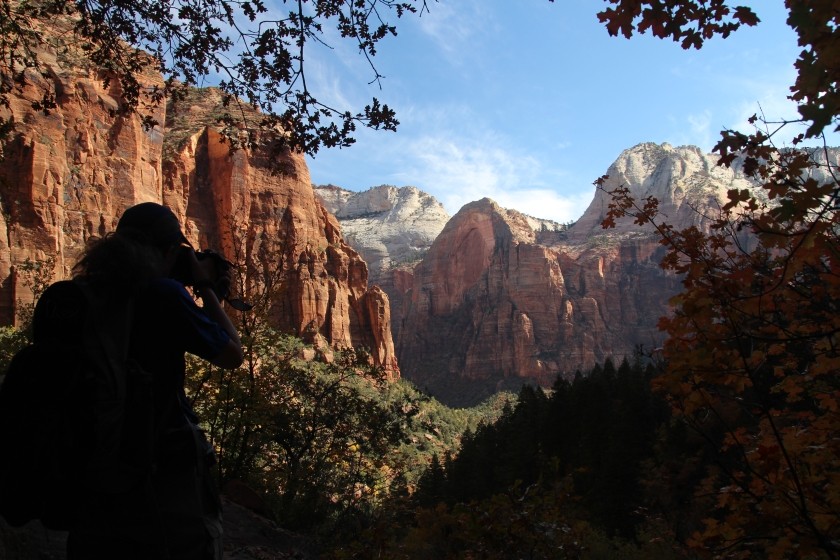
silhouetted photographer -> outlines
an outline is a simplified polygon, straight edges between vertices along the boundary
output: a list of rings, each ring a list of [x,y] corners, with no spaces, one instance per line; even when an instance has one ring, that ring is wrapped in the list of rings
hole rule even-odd
[[[69,530],[68,560],[120,559],[220,560],[222,556],[222,526],[218,493],[209,473],[216,458],[185,395],[185,353],[191,353],[223,368],[237,368],[244,359],[240,339],[220,300],[229,296],[232,265],[219,254],[208,251],[197,253],[188,242],[173,211],[157,203],[143,203],[125,210],[114,232],[90,244],[74,270],[74,279],[53,283],[38,300],[33,321],[33,343],[15,356],[0,390],[0,444],[6,451],[0,462],[0,513],[12,526],[21,526],[36,518],[49,528]]]

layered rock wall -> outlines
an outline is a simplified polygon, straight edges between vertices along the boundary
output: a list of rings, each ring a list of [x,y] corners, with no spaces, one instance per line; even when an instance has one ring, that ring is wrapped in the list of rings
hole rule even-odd
[[[661,339],[655,328],[658,317],[667,312],[667,297],[678,289],[678,280],[663,273],[657,265],[662,251],[653,239],[609,246],[541,245],[526,217],[486,199],[463,206],[437,239],[426,258],[416,267],[397,342],[398,355],[404,375],[448,404],[471,405],[499,390],[515,390],[524,382],[550,386],[558,375],[572,375],[608,358],[631,358],[637,345],[650,347]]]
[[[340,222],[345,239],[360,252],[368,265],[371,282],[378,283],[390,270],[416,264],[423,257],[450,217],[441,204],[432,196],[414,187],[396,187],[384,185],[356,193],[333,186],[315,186],[315,194],[328,211],[336,216]]]
[[[615,229],[606,233],[600,225],[606,216],[610,200],[609,192],[620,186],[626,186],[637,201],[642,201],[650,195],[659,201],[659,210],[668,223],[681,227],[693,225],[702,227],[707,223],[706,216],[716,217],[719,205],[727,200],[727,190],[734,189],[752,188],[753,184],[740,173],[737,165],[731,168],[718,166],[719,157],[713,154],[704,154],[699,148],[692,146],[674,147],[668,144],[643,143],[623,151],[607,171],[608,178],[603,186],[595,191],[593,200],[583,215],[569,230],[569,239],[576,243],[582,243],[593,237],[621,234],[633,235],[646,234],[631,220],[619,221]]]
[[[403,297],[412,281],[414,266],[423,258],[450,217],[440,202],[430,195],[414,187],[396,187],[383,185],[361,192],[353,192],[334,186],[315,186],[315,193],[327,210],[336,216],[340,222],[343,236],[349,244],[357,250],[368,265],[369,283],[379,286],[388,296],[393,316],[399,317],[404,304]],[[392,335],[395,341],[399,333],[400,321],[392,321]]]
[[[30,85],[1,116],[14,118],[17,126],[0,167],[0,322],[7,325],[15,320],[18,307],[32,300],[30,279],[24,271],[26,262],[54,262],[53,278],[67,277],[88,240],[113,230],[121,213],[129,206],[146,201],[161,202],[173,208],[184,225],[184,232],[196,247],[219,249],[231,258],[254,265],[257,271],[281,280],[271,319],[284,331],[313,340],[319,337],[335,347],[362,346],[370,348],[376,362],[398,375],[391,334],[388,296],[378,289],[367,289],[367,268],[360,255],[343,241],[338,223],[316,200],[303,156],[287,152],[278,158],[267,148],[231,151],[216,129],[213,115],[219,112],[220,95],[212,90],[195,91],[181,104],[155,107],[153,116],[160,125],[146,130],[136,116],[116,116],[120,95],[113,80],[109,91],[102,88],[101,77],[46,48],[40,58],[49,68],[59,105],[47,115],[30,108],[44,86],[34,74]],[[149,76],[150,86],[161,78]]]
[[[113,82],[108,90],[103,87],[101,77],[73,66],[49,49],[38,54],[50,70],[51,84],[35,72],[27,72],[28,86],[17,96],[11,96],[9,109],[2,109],[3,118],[13,117],[16,126],[4,148],[4,157],[0,164],[0,205],[2,209],[0,252],[0,322],[13,322],[18,303],[32,303],[31,279],[22,274],[23,262],[52,262],[54,277],[66,277],[90,237],[102,235],[115,227],[117,218],[126,207],[137,202],[161,200],[160,160],[163,137],[161,128],[144,129],[138,118],[125,118],[112,114],[118,107],[119,92]],[[47,114],[34,111],[30,105],[40,98],[44,88],[54,88],[58,106]],[[162,123],[165,115],[164,107],[156,107],[151,115]],[[150,86],[157,82],[150,76]]]

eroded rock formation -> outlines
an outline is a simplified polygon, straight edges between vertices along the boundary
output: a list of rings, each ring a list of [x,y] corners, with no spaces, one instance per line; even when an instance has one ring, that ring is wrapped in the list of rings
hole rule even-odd
[[[487,199],[464,206],[441,233],[424,261],[416,269],[397,344],[401,368],[406,376],[448,404],[471,405],[498,390],[516,390],[524,381],[549,386],[559,374],[573,375],[576,369],[585,369],[611,356],[631,356],[637,344],[649,347],[659,339],[654,326],[658,317],[666,311],[667,294],[675,291],[678,281],[663,274],[657,264],[661,252],[655,242],[622,245],[570,247],[538,243],[535,233],[522,214],[499,207],[495,202]]]
[[[370,284],[378,285],[388,296],[391,304],[392,316],[398,317],[403,304],[403,296],[413,281],[413,268],[425,255],[434,240],[443,229],[450,217],[440,202],[432,196],[413,187],[378,186],[362,192],[353,192],[332,185],[315,187],[315,193],[327,210],[336,216],[340,222],[344,239],[361,254],[368,266]],[[398,337],[400,322],[392,321],[392,334],[394,339]]]
[[[678,291],[681,282],[658,267],[665,250],[651,231],[625,220],[614,230],[603,230],[600,224],[606,213],[608,194],[599,190],[585,215],[567,231],[535,231],[533,221],[488,199],[467,205],[452,218],[415,271],[400,323],[397,351],[403,374],[449,404],[468,405],[500,389],[515,389],[525,381],[549,386],[558,375],[571,376],[609,358],[632,358],[639,345],[652,350],[662,341],[655,323],[668,312],[668,299]],[[716,208],[728,189],[750,186],[736,171],[716,167],[716,158],[691,147],[643,144],[624,152],[609,170],[605,190],[626,184],[637,199],[652,195],[658,198],[669,222],[677,226],[702,224],[702,212]]]
[[[727,200],[727,190],[732,189],[752,188],[752,184],[738,171],[737,164],[731,168],[718,166],[718,155],[704,154],[699,148],[692,146],[674,147],[668,144],[643,143],[622,152],[607,172],[608,178],[601,189],[596,189],[593,200],[583,215],[569,231],[569,239],[578,244],[594,237],[608,235],[615,239],[617,235],[634,236],[649,235],[649,231],[640,228],[629,219],[617,223],[614,230],[604,231],[600,224],[606,216],[610,199],[609,192],[620,185],[627,186],[636,200],[641,201],[651,195],[659,201],[659,211],[668,222],[678,227],[703,226],[709,221],[704,216],[716,216],[720,204]]]
[[[359,251],[368,265],[371,283],[377,283],[389,270],[419,262],[450,218],[440,202],[430,195],[410,186],[398,188],[393,186],[383,185],[360,192],[353,192],[334,186],[315,186],[315,193],[326,209],[340,221],[344,238]]]
[[[212,90],[196,91],[180,104],[154,108],[154,118],[161,125],[145,130],[137,116],[116,116],[120,95],[113,80],[109,90],[103,89],[100,77],[82,61],[46,48],[39,56],[49,68],[59,105],[47,116],[30,108],[43,87],[35,73],[23,95],[12,99],[11,108],[1,116],[14,118],[16,127],[0,169],[0,321],[3,325],[14,321],[18,306],[33,299],[27,277],[22,271],[24,262],[54,262],[53,277],[67,277],[89,238],[111,232],[124,209],[142,201],[157,201],[171,206],[184,224],[185,233],[196,246],[218,249],[244,262],[259,263],[262,271],[279,279],[280,293],[272,317],[283,331],[310,338],[321,337],[334,347],[363,346],[370,348],[376,362],[397,375],[398,371],[390,330],[390,309],[387,295],[379,289],[367,289],[367,268],[360,255],[343,241],[337,220],[316,201],[303,156],[287,152],[273,162],[268,148],[231,151],[216,129],[214,115],[219,113],[220,96]],[[149,84],[161,81],[159,76],[148,76]],[[281,172],[273,174],[271,163]]]

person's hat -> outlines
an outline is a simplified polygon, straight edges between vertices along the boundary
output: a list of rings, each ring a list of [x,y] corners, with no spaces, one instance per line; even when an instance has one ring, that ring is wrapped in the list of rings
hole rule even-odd
[[[130,207],[122,214],[116,229],[117,234],[124,235],[143,242],[159,247],[166,247],[180,243],[189,243],[182,232],[180,224],[176,216],[169,208],[153,202],[146,202]]]

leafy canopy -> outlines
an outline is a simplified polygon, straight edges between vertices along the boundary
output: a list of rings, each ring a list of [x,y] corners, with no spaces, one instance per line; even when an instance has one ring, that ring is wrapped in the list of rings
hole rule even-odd
[[[688,542],[698,550],[736,558],[839,557],[840,551],[840,494],[837,490],[840,454],[836,433],[840,430],[840,358],[838,310],[840,299],[840,186],[835,152],[825,147],[801,149],[779,148],[780,138],[794,122],[772,122],[756,115],[749,121],[755,126],[752,134],[727,130],[716,147],[722,165],[737,165],[755,183],[755,189],[731,190],[717,216],[707,221],[706,227],[675,228],[659,213],[657,199],[635,200],[624,185],[612,191],[613,201],[603,227],[612,227],[617,219],[631,217],[639,224],[652,224],[668,251],[661,266],[682,276],[685,289],[672,300],[673,313],[659,322],[666,335],[663,370],[654,383],[670,399],[676,417],[702,435],[717,451],[695,494],[696,502],[712,508]],[[836,125],[840,111],[837,94],[840,35],[836,27],[840,3],[787,0],[788,22],[797,33],[802,50],[796,63],[798,74],[789,97],[796,102],[805,132],[793,135],[789,143],[797,147],[807,138],[821,138],[825,129]],[[701,46],[695,33],[701,29],[725,36],[732,30],[725,22],[709,26],[709,14],[727,14],[724,2],[641,2],[615,0],[613,28],[631,36],[634,18],[639,18],[638,31],[650,29],[658,36],[682,38],[684,48]],[[728,12],[746,24],[754,20],[737,8]]]
[[[668,38],[680,43],[683,48],[701,48],[705,41],[717,35],[726,37],[743,25],[754,26],[760,21],[751,8],[743,6],[731,7],[723,0],[654,0],[650,1],[634,0],[607,0],[615,6],[606,9],[597,15],[612,36],[622,35],[626,38],[630,38],[634,32],[643,33],[650,31],[657,38]]]
[[[10,95],[33,81],[33,71],[48,79],[50,71],[37,54],[45,39],[38,22],[68,21],[71,48],[80,48],[95,67],[102,69],[105,84],[118,83],[122,102],[116,113],[127,114],[139,111],[148,127],[156,124],[145,110],[171,96],[185,96],[188,87],[218,80],[230,111],[221,119],[229,125],[244,122],[246,129],[256,125],[264,129],[281,131],[281,144],[313,155],[322,147],[350,146],[357,125],[394,131],[399,123],[393,110],[374,97],[363,109],[355,111],[330,106],[318,100],[306,82],[305,59],[311,44],[327,45],[327,25],[336,30],[341,41],[350,41],[368,61],[373,74],[372,83],[379,83],[382,77],[372,63],[380,41],[398,33],[391,19],[427,10],[426,0],[284,0],[276,8],[260,0],[118,0],[0,0],[0,104],[8,107]],[[56,91],[47,85],[33,107],[47,112],[56,105]],[[166,80],[161,84],[150,82],[148,73],[159,72]],[[259,118],[244,109],[243,103],[261,111]],[[7,134],[12,121],[4,120],[0,125]]]

